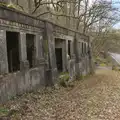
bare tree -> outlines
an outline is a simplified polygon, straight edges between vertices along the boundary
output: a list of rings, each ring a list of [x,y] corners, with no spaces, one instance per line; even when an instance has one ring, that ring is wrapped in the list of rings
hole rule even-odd
[[[30,9],[32,15],[33,15],[39,18],[45,18],[47,15],[47,19],[49,19],[50,16],[53,19],[51,20],[58,23],[61,25],[66,25],[67,28],[71,28],[77,31],[79,31],[85,34],[89,35],[93,37],[93,45],[94,50],[96,50],[100,48],[100,46],[105,46],[102,44],[104,44],[108,41],[101,39],[109,32],[109,28],[113,26],[114,24],[120,20],[119,12],[120,12],[119,10],[112,7],[112,3],[104,0],[94,0],[90,5],[90,0],[28,0],[28,5]],[[18,0],[17,5],[19,2],[19,0]]]

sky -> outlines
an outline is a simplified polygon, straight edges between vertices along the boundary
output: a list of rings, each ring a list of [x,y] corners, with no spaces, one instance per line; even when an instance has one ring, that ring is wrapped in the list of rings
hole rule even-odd
[[[107,1],[111,1],[112,2],[112,6],[116,8],[119,8],[120,11],[120,0],[105,0]],[[117,23],[117,24],[113,26],[114,28],[119,29],[120,29],[120,22]],[[96,0],[90,0],[89,1],[89,3],[91,4],[94,3],[92,2]]]
[[[112,6],[120,9],[120,0],[112,0]],[[114,28],[119,29],[120,29],[120,22],[115,25],[114,24]]]

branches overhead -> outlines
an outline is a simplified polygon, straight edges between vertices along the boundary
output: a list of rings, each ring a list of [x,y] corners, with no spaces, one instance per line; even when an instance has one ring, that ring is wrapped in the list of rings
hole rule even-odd
[[[78,29],[82,29],[83,34],[84,33],[86,33],[90,30],[89,29],[96,26],[96,23],[98,26],[98,27],[102,26],[103,29],[103,26],[107,26],[103,24],[107,22],[109,22],[109,25],[114,23],[120,20],[119,18],[119,16],[120,18],[118,9],[112,7],[111,2],[110,2],[103,0],[93,0],[93,2],[90,1],[92,0],[33,0],[34,2],[34,9],[32,13],[33,14],[35,14],[37,11],[37,17],[41,17],[45,15],[49,14],[53,16],[53,19],[57,19],[59,18],[64,19],[65,17],[66,21],[64,22],[69,23],[71,23],[67,26],[69,26],[74,23],[75,25],[75,29],[80,30]],[[42,8],[43,6],[47,8],[45,11],[41,12],[40,13],[39,8]],[[102,24],[100,25],[97,24]]]
[[[51,0],[46,2],[45,0],[34,0],[35,9],[34,9],[32,13],[34,14],[38,8],[44,5],[51,5],[49,6],[53,5],[51,6],[55,8],[55,6],[58,7],[63,8],[63,5],[67,3],[74,3],[75,5],[76,2],[68,0],[58,0],[60,1],[55,0]]]
[[[91,36],[93,37],[93,43],[94,41],[93,47],[95,51],[96,49],[98,53],[106,44],[108,40],[108,38],[106,38],[107,35],[113,26],[115,24],[120,21],[120,12],[119,8],[114,7],[113,3],[114,4],[116,4],[116,3],[109,2],[108,0],[28,0],[33,2],[32,6],[33,4],[32,14],[39,18],[43,17],[53,21],[54,22],[58,24],[63,25],[67,27]],[[120,4],[120,3],[117,3],[118,4]]]

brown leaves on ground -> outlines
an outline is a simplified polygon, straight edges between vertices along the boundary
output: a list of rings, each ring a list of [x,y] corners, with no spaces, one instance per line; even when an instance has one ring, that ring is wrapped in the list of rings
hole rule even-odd
[[[0,107],[4,107],[4,109],[8,109],[9,111],[7,115],[8,118],[11,118],[11,120],[120,120],[120,72],[118,72],[107,70],[98,70],[96,74],[96,75],[88,77],[87,79],[75,82],[74,88],[59,88],[55,89],[53,88],[49,88],[42,90],[40,90],[34,93],[24,94],[23,96],[19,97],[16,99],[9,102],[5,105]]]

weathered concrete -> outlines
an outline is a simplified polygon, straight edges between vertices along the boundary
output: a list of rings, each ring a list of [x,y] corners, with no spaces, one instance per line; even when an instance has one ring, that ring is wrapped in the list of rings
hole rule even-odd
[[[55,39],[53,33],[53,25],[47,22],[46,25],[46,32],[45,30],[46,34],[46,38],[48,43],[48,51],[49,53],[48,52],[49,56],[50,63],[48,64],[50,64],[50,68],[48,69],[51,69],[52,77],[53,82],[55,82],[57,77],[57,68],[56,63],[55,48]]]
[[[47,85],[53,85],[57,80],[58,72],[56,62],[55,48],[57,47],[61,47],[62,49],[63,65],[63,71],[65,72],[67,71],[67,67],[69,64],[69,72],[71,80],[75,78],[76,75],[87,74],[91,71],[91,65],[92,67],[91,60],[92,62],[90,46],[87,46],[88,52],[89,50],[88,54],[83,51],[87,51],[86,50],[82,51],[82,49],[86,49],[81,47],[82,43],[90,44],[87,36],[84,35],[76,31],[68,29],[52,23],[48,21],[38,19],[23,13],[3,7],[0,7],[0,72],[1,76],[0,81],[0,102],[4,102],[13,96],[36,89],[42,86]],[[9,74],[8,67],[7,49],[6,44],[6,31],[17,32],[20,34],[19,39],[20,67],[20,71],[16,71],[16,73],[13,73]],[[34,43],[34,50],[35,48],[34,55],[34,67],[30,69],[29,68],[29,63],[27,59],[26,42],[26,34],[31,34],[35,36]],[[71,57],[70,61],[67,60],[68,48],[68,40],[71,41],[70,49],[71,53]],[[55,37],[63,41],[57,46],[55,43],[57,43],[60,41],[55,41]],[[8,73],[5,75],[3,74]]]
[[[44,76],[44,65],[43,67],[41,66],[40,68],[36,68],[29,70],[26,72],[25,73],[19,72],[7,75],[8,76],[3,76],[1,77],[0,88],[0,102],[4,102],[9,99],[13,96],[23,94],[23,93],[31,91],[37,89],[41,86],[43,85],[43,80],[45,79]]]
[[[29,69],[29,64],[27,60],[27,56],[26,45],[26,33],[22,32],[20,32],[19,45],[20,50],[19,48],[20,52],[20,69],[24,71],[25,69],[25,71]]]
[[[8,67],[7,58],[7,54],[6,41],[6,31],[4,30],[0,30],[0,74],[7,73],[8,73]]]
[[[70,61],[69,59],[68,68],[69,73],[70,77],[69,81],[70,79],[70,81],[74,80],[76,76],[74,75],[76,75],[75,71],[76,73],[75,68],[75,61],[76,60],[72,59]]]

